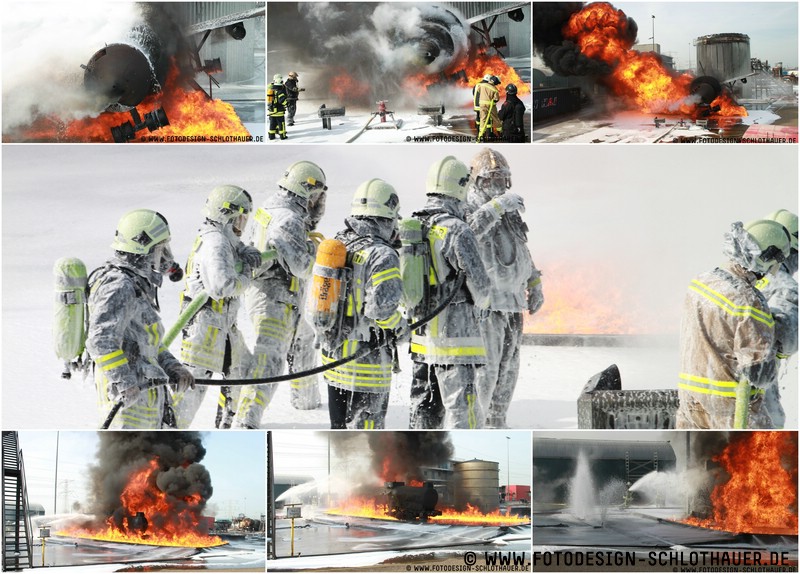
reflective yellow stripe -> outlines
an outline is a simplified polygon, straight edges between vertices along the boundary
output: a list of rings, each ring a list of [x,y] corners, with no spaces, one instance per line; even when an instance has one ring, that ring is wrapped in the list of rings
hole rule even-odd
[[[679,379],[694,384],[678,383],[678,388],[692,392],[717,396],[732,397],[736,397],[736,389],[739,383],[735,381],[717,381],[702,377],[695,376],[684,373],[679,373]],[[759,394],[764,394],[766,390],[753,387],[751,390],[751,396]]]
[[[364,426],[363,428],[367,430],[371,430],[375,428],[375,422],[371,420],[365,420],[364,422]]]
[[[400,323],[402,316],[397,310],[395,313],[386,319],[382,320],[377,320],[376,324],[382,328],[387,329],[392,329],[396,327]]]
[[[411,347],[411,352],[433,356],[440,356],[444,355],[457,356],[486,356],[485,347],[440,347],[434,346],[430,347],[417,343],[412,342]]]
[[[122,349],[119,349],[103,356],[96,361],[96,365],[103,371],[108,371],[123,365],[128,364],[128,360]],[[118,359],[115,362],[114,359]]]
[[[394,279],[398,279],[402,280],[399,268],[395,267],[375,274],[371,278],[371,284],[375,287],[388,280]]]
[[[538,278],[529,282],[528,285],[529,288],[535,287],[537,285],[541,284],[541,277],[538,277]]]
[[[97,361],[98,363],[107,361],[118,356],[122,355],[124,352],[121,348],[117,350],[100,357]]]
[[[722,295],[696,280],[692,280],[689,289],[699,294],[722,309],[727,313],[736,316],[749,317],[761,322],[770,327],[774,327],[774,320],[770,314],[754,307],[737,305]]]

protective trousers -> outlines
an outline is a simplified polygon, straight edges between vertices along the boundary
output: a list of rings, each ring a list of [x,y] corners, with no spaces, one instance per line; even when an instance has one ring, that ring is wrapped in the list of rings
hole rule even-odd
[[[331,429],[372,430],[384,428],[387,409],[388,409],[389,393],[374,393],[350,390],[328,385],[329,412],[331,423]]]
[[[277,134],[282,140],[287,139],[286,130],[285,117],[282,113],[279,115],[269,115],[269,124],[268,137],[270,140],[274,140]]]
[[[286,360],[300,317],[300,312],[294,305],[269,299],[269,286],[262,283],[254,283],[247,291],[247,304],[256,332],[256,340],[254,352],[255,364],[251,373],[251,378],[265,378],[282,374],[286,365]],[[271,401],[277,389],[277,384],[263,384],[261,385],[248,385],[242,388],[239,400],[234,426],[238,428],[259,428],[264,411]]]
[[[483,375],[479,374],[485,365],[462,364],[452,365],[427,365],[428,381],[421,380],[423,368],[421,363],[416,363],[411,392],[410,427],[416,429],[428,428],[465,429],[484,428],[486,415],[478,399],[475,382]]]
[[[162,422],[166,397],[166,387],[157,387],[141,391],[135,403],[131,405],[124,406],[118,411],[109,428],[113,429],[134,430],[149,430],[162,428]],[[108,382],[101,369],[95,369],[96,375],[96,386],[98,393],[98,405],[101,418],[100,423],[104,423],[107,416],[115,405],[115,401],[110,400],[108,396]]]
[[[682,389],[678,389],[679,397],[679,406],[676,416],[676,429],[734,429],[735,398],[717,396],[695,393]],[[757,394],[750,401],[749,410],[748,429],[773,429],[773,423],[766,408],[763,394]]]
[[[312,327],[301,317],[299,320],[289,353],[288,360],[290,372],[302,372],[316,367],[319,354],[315,348],[314,343],[315,336]],[[294,408],[300,410],[312,410],[318,408],[321,404],[321,399],[318,380],[316,375],[291,380],[291,403]]]
[[[516,312],[490,311],[480,322],[480,328],[486,350],[487,363],[479,372],[477,387],[480,405],[487,416],[486,428],[507,428],[506,416],[517,382],[519,372],[523,322],[522,313]]]

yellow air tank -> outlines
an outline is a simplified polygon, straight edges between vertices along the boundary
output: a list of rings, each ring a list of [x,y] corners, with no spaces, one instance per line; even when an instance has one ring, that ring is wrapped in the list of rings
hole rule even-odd
[[[336,320],[339,302],[343,294],[344,280],[344,273],[347,251],[345,246],[341,241],[334,239],[326,239],[320,243],[317,252],[309,296],[309,310],[312,323],[315,329],[326,330],[334,326]]]

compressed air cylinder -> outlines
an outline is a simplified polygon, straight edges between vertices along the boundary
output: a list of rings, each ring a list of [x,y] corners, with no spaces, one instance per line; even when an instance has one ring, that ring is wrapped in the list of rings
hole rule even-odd
[[[55,278],[54,324],[53,330],[54,340],[54,348],[57,356],[67,363],[79,357],[83,352],[85,343],[87,311],[86,302],[87,278],[86,265],[78,258],[61,258],[55,263],[53,271]]]
[[[321,242],[317,249],[317,253],[309,292],[307,314],[309,321],[316,330],[327,330],[334,326],[336,321],[339,302],[343,295],[344,279],[344,270],[347,252],[345,246],[341,241],[334,239],[328,239]]]
[[[401,247],[399,252],[400,268],[403,284],[403,299],[406,309],[413,309],[422,301],[425,291],[426,268],[428,260],[426,251],[427,246],[422,235],[422,229],[420,220],[413,218],[405,218],[399,221],[399,232]]]

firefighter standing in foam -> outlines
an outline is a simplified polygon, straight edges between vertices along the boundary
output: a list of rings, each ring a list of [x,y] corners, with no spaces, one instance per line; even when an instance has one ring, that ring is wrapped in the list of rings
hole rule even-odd
[[[541,286],[541,273],[535,268],[527,243],[527,226],[519,214],[525,210],[522,197],[507,191],[511,186],[511,171],[503,155],[487,147],[473,158],[471,169],[471,180],[467,203],[468,221],[477,239],[481,257],[491,281],[490,309],[481,315],[480,327],[487,353],[487,366],[482,369],[478,392],[482,407],[487,416],[486,426],[490,428],[506,428],[506,416],[516,385],[519,373],[524,309],[534,314],[544,302]]]
[[[165,411],[166,389],[164,385],[147,388],[148,383],[173,383],[181,392],[194,385],[193,377],[161,343],[165,331],[160,318],[156,292],[162,281],[162,275],[172,262],[169,247],[170,233],[166,219],[155,211],[140,209],[124,215],[119,222],[112,247],[116,253],[104,266],[94,271],[89,278],[89,318],[86,346],[94,361],[95,380],[102,417],[107,415],[115,403],[123,400],[123,407],[113,421],[114,428],[133,429],[161,429]]]
[[[466,280],[450,302],[438,316],[412,333],[411,348],[414,370],[411,386],[411,428],[421,429],[450,428],[483,428],[486,416],[477,398],[478,371],[487,363],[486,352],[477,319],[476,307],[487,308],[491,284],[482,262],[475,235],[464,220],[464,206],[469,178],[468,168],[451,155],[431,165],[425,186],[428,199],[423,209],[413,215],[422,220],[429,245],[430,269],[427,301],[414,310],[414,317],[421,317],[438,306],[454,287],[453,283],[460,272],[466,274]]]
[[[780,401],[781,400],[778,380],[782,365],[798,350],[798,286],[794,275],[798,269],[798,216],[783,209],[764,217],[782,224],[790,236],[791,245],[789,257],[783,262],[773,276],[766,276],[756,284],[766,299],[775,322],[775,348],[779,366],[775,383],[767,388],[765,396],[765,403],[775,428],[783,428],[785,421],[785,413]]]
[[[305,283],[310,276],[317,244],[308,235],[309,215],[309,203],[316,203],[327,190],[324,173],[315,163],[300,160],[289,167],[278,182],[279,189],[257,211],[252,231],[252,243],[260,250],[275,249],[276,259],[256,270],[253,281],[245,296],[246,308],[256,330],[255,363],[251,374],[251,378],[263,378],[282,374],[286,365],[286,358],[299,323]],[[263,412],[269,404],[277,388],[275,384],[245,386],[242,390],[235,420],[236,428],[259,428]]]
[[[773,428],[773,423],[764,403],[765,389],[774,384],[776,373],[774,320],[764,297],[755,287],[757,281],[775,270],[789,253],[789,238],[783,227],[773,221],[759,220],[744,226],[739,222],[733,224],[730,232],[725,234],[723,251],[728,261],[713,271],[701,274],[691,282],[685,301],[681,329],[681,370],[679,376],[679,406],[676,417],[676,429],[733,429],[737,387],[742,381],[752,385],[749,409],[749,428]]]
[[[399,199],[393,187],[380,179],[372,179],[359,186],[352,201],[350,216],[344,220],[346,228],[335,236],[347,249],[346,267],[353,273],[348,280],[340,327],[322,334],[322,363],[326,364],[351,355],[368,343],[375,332],[382,344],[363,357],[325,371],[324,377],[328,385],[329,410],[332,429],[384,429],[392,376],[394,349],[397,340],[408,336],[407,324],[398,309],[403,293],[403,284],[399,267],[399,255],[391,243],[396,235],[399,209]]]
[[[247,376],[252,359],[237,325],[237,317],[240,306],[239,298],[248,284],[251,271],[262,263],[259,250],[241,243],[240,237],[252,207],[252,199],[247,191],[235,185],[223,185],[213,189],[206,202],[203,212],[206,217],[199,230],[187,262],[185,288],[181,296],[181,308],[204,291],[209,297],[208,301],[189,322],[184,329],[181,350],[181,361],[190,367],[195,377],[209,378],[214,372],[240,379]],[[202,403],[206,390],[204,386],[173,396],[178,428],[188,428]],[[216,423],[217,428],[229,428],[238,387],[231,390],[225,386],[220,390]]]

